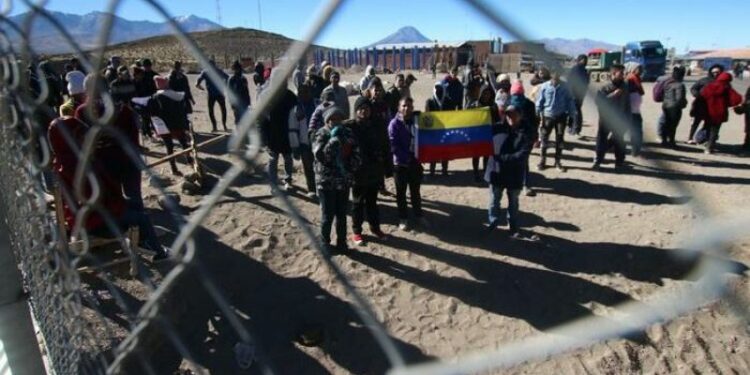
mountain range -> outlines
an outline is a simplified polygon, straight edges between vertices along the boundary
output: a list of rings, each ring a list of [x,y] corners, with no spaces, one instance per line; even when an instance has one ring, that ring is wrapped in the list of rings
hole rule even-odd
[[[96,45],[107,14],[103,12],[93,12],[83,15],[77,15],[51,11],[50,13],[84,50],[93,49]],[[162,35],[173,34],[172,29],[168,22],[134,21],[114,16],[111,34],[109,40],[109,45]],[[68,45],[64,38],[51,22],[37,15],[33,22],[31,33],[31,44],[37,53],[47,54],[66,53],[72,52],[73,48]],[[177,17],[173,19],[187,32],[193,32],[223,29],[223,27],[211,21],[193,15]],[[24,24],[26,18],[32,13],[29,12],[10,17],[10,20],[20,26]],[[3,26],[3,30],[9,34],[11,41],[15,47],[21,40],[20,35]]]
[[[399,29],[395,32],[380,40],[366,47],[371,47],[377,45],[383,44],[406,43],[422,43],[429,42],[433,41],[422,34],[415,28],[411,26],[406,26]]]

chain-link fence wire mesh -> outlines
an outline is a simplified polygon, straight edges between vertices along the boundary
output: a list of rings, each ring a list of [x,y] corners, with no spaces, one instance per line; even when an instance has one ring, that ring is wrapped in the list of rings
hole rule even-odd
[[[194,372],[203,372],[194,362],[194,349],[181,328],[190,311],[185,311],[183,291],[192,287],[201,289],[230,325],[237,342],[237,363],[248,362],[242,353],[254,352],[260,371],[273,374],[274,364],[264,360],[262,343],[256,344],[217,284],[196,257],[195,234],[221,197],[243,173],[254,167],[262,146],[256,124],[285,86],[287,79],[273,80],[255,107],[243,116],[229,142],[229,151],[237,159],[185,223],[165,189],[155,184],[179,231],[171,247],[176,265],[158,281],[148,269],[111,212],[103,204],[101,182],[96,169],[96,148],[104,139],[119,145],[131,161],[150,177],[154,175],[139,156],[139,151],[111,122],[119,114],[111,96],[101,84],[88,87],[87,96],[101,99],[102,110],[88,115],[94,120],[84,137],[78,139],[64,128],[63,135],[78,161],[72,186],[59,189],[67,205],[75,208],[75,226],[67,229],[56,220],[45,198],[44,174],[51,172],[51,156],[44,118],[57,117],[46,103],[51,90],[42,78],[38,92],[32,92],[26,82],[30,73],[43,78],[45,73],[34,63],[29,72],[21,66],[39,58],[30,42],[33,22],[42,18],[53,24],[73,50],[87,72],[101,71],[113,21],[121,1],[109,1],[97,49],[90,54],[84,53],[65,29],[46,11],[44,2],[23,1],[33,13],[19,26],[8,19],[14,1],[6,1],[0,20],[0,45],[2,49],[2,176],[3,203],[12,236],[13,245],[42,335],[52,369],[57,373],[163,373],[168,358],[184,359]],[[367,301],[350,282],[346,274],[316,240],[311,227],[304,220],[292,201],[271,182],[273,191],[329,269],[344,286],[360,319],[369,329],[389,361],[393,373],[405,374],[472,373],[515,365],[525,361],[539,359],[610,338],[624,337],[657,322],[663,322],[717,299],[725,298],[745,320],[750,316],[742,302],[727,289],[723,275],[734,270],[719,258],[728,244],[740,236],[750,220],[748,214],[712,223],[710,232],[696,233],[686,245],[700,261],[688,277],[699,280],[678,293],[663,294],[647,305],[633,302],[617,308],[627,317],[616,322],[592,317],[565,324],[542,334],[483,353],[457,359],[450,364],[436,362],[409,367]],[[85,222],[96,214],[116,236],[125,256],[134,266],[135,275],[149,300],[136,307],[113,282],[112,274],[105,269],[106,262],[91,250]],[[304,38],[291,46],[275,73],[287,78],[344,2],[334,0],[325,3]],[[159,13],[172,27],[176,36],[208,73],[208,78],[225,92],[225,83],[198,46],[157,1],[146,0],[141,3]],[[465,0],[464,5],[481,14],[516,40],[528,40],[527,34],[507,16],[481,1]],[[627,132],[631,123],[614,108],[600,108],[617,132]],[[93,269],[100,288],[94,291],[87,277],[78,271],[82,264]],[[533,52],[556,71],[562,67],[542,48]],[[693,211],[707,219],[712,212],[697,199],[691,200]],[[694,194],[677,180],[667,180],[671,187],[686,196]],[[102,308],[100,294],[106,294],[117,313]],[[21,36],[21,50],[16,50],[8,33]],[[68,236],[82,240],[83,245],[74,249],[68,244]],[[648,159],[654,167],[664,167],[658,159]],[[229,103],[238,103],[238,98],[228,91]],[[118,328],[111,321],[122,320]],[[590,100],[596,93],[589,88]],[[175,355],[164,358],[165,351]],[[575,86],[583,82],[569,82]]]

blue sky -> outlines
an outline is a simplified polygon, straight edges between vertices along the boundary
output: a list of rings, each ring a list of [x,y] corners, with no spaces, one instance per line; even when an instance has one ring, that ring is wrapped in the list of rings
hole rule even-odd
[[[588,0],[491,0],[486,2],[521,27],[529,38],[558,37],[571,39],[586,38],[619,44],[632,40],[657,39],[680,52],[691,49],[750,47],[750,39],[740,26],[750,21],[746,2],[739,0],[698,1],[694,0],[621,0],[617,2]],[[384,37],[400,27],[408,25],[414,26],[429,38],[447,41],[470,39],[487,39],[494,35],[509,39],[508,33],[490,22],[461,0],[347,0],[316,43],[323,45],[344,48],[367,45]],[[292,38],[301,38],[324,2],[319,0],[221,0],[223,26],[259,28],[261,19],[263,30],[279,33]],[[168,12],[175,16],[193,14],[216,22],[217,16],[216,2],[212,0],[161,0]],[[105,10],[106,0],[49,0],[47,5],[48,9],[77,14]],[[116,13],[126,19],[159,21],[159,17],[140,0],[124,0]],[[16,1],[12,15],[26,10]],[[261,10],[259,18],[258,3]]]

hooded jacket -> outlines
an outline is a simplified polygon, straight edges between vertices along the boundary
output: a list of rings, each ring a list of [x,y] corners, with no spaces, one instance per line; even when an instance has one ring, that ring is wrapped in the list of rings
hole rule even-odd
[[[373,121],[372,118],[366,120],[354,119],[344,122],[344,125],[351,129],[359,147],[361,166],[354,172],[354,185],[361,186],[367,186],[382,183],[387,162],[390,155],[390,150],[389,141],[387,135],[379,124]]]
[[[520,129],[513,129],[505,122],[508,120],[501,120],[501,122],[493,125],[492,129],[493,133],[493,154],[488,161],[485,173],[485,181],[493,185],[503,187],[512,190],[521,189],[523,185],[523,177],[526,164],[526,159],[531,151],[531,142]]]
[[[267,115],[260,122],[260,127],[262,138],[265,144],[271,151],[284,154],[292,152],[292,146],[290,142],[290,130],[289,125],[290,111],[296,110],[298,100],[296,95],[291,91],[284,87],[272,103]],[[273,70],[268,81],[269,86],[273,85],[276,80],[281,79],[277,70]],[[262,95],[270,95],[270,90],[266,90]]]
[[[366,69],[365,70],[365,74],[360,81],[359,84],[360,91],[364,91],[368,89],[370,81],[375,77],[375,70],[372,65],[368,65]]]
[[[700,95],[705,99],[707,112],[707,121],[714,125],[718,125],[728,120],[728,108],[737,106],[743,103],[742,97],[731,86],[732,77],[729,73],[723,72],[714,81],[708,84],[700,91]]]

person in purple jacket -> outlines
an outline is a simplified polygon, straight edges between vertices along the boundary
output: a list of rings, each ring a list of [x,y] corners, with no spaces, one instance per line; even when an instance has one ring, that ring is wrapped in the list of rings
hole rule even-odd
[[[426,222],[422,216],[420,188],[423,175],[423,169],[415,154],[415,134],[416,130],[413,103],[413,99],[408,96],[399,100],[398,113],[390,122],[388,129],[388,134],[393,156],[394,174],[396,189],[396,196],[399,218],[399,229],[408,230],[408,210],[406,198],[406,190],[409,189],[414,217],[421,225],[426,226]]]

